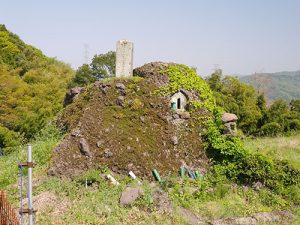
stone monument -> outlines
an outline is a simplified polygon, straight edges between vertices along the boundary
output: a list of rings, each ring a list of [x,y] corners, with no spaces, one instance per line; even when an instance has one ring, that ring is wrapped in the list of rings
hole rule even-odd
[[[225,112],[222,116],[222,118],[221,118],[224,124],[224,127],[223,134],[228,135],[236,136],[237,134],[237,127],[236,123],[238,119],[238,117],[234,114]]]
[[[117,42],[116,53],[116,77],[132,77],[133,75],[133,43],[129,41],[125,40],[120,40]]]

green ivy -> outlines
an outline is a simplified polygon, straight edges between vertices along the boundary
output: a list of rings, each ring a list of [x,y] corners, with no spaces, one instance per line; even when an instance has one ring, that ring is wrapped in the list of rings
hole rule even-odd
[[[181,65],[170,65],[165,69],[160,72],[163,74],[168,74],[169,80],[169,84],[160,88],[158,91],[162,96],[168,96],[182,90],[192,91],[196,91],[199,98],[199,100],[193,100],[189,101],[189,105],[190,104],[194,110],[201,108],[205,108],[212,112],[216,106],[215,98],[213,97],[213,93],[206,82],[192,69],[187,66],[179,64]]]
[[[157,92],[164,96],[169,96],[181,90],[186,90],[198,94],[198,100],[189,101],[193,113],[198,109],[204,108],[211,112],[211,117],[206,121],[207,131],[205,137],[206,148],[208,156],[212,159],[213,163],[211,170],[215,175],[220,177],[224,176],[240,184],[251,184],[255,182],[260,182],[271,189],[276,190],[281,193],[285,186],[298,186],[300,182],[300,171],[293,168],[286,162],[278,161],[258,153],[252,154],[245,149],[243,143],[239,137],[226,136],[222,134],[223,126],[221,116],[224,111],[221,107],[217,107],[213,93],[206,82],[192,69],[184,65],[170,65],[160,73],[167,74],[169,79],[168,85],[161,87]]]
[[[260,182],[269,188],[275,190],[281,194],[285,187],[290,186],[298,186],[300,183],[300,171],[294,168],[286,162],[282,161],[279,161],[258,153],[249,153],[244,147],[243,143],[239,137],[235,137],[223,135],[222,134],[216,120],[218,116],[215,116],[215,118],[209,121],[208,130],[206,134],[206,147],[208,155],[213,161],[213,170],[217,172],[216,176],[223,175],[236,182],[242,184],[247,184],[251,185],[256,182]]]

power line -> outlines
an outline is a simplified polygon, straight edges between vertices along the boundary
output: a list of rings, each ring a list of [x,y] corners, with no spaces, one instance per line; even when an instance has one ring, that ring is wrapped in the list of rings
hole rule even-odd
[[[84,44],[84,63],[87,64],[88,64],[89,60],[89,45],[88,44]]]

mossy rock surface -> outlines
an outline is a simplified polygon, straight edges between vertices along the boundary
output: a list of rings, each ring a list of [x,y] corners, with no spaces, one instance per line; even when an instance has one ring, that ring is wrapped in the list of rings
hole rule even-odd
[[[181,118],[179,114],[172,112],[168,96],[164,97],[156,93],[161,86],[167,84],[168,78],[166,74],[159,74],[168,64],[154,63],[135,69],[135,74],[140,76],[129,79],[114,79],[99,81],[89,88],[64,110],[58,121],[69,132],[53,153],[49,174],[59,176],[70,176],[77,175],[90,168],[107,166],[116,173],[127,174],[131,170],[139,177],[153,178],[151,172],[154,168],[158,170],[162,176],[168,174],[176,174],[182,164],[205,174],[208,166],[208,160],[204,150],[201,135],[205,127],[199,123],[199,116],[208,117],[208,110],[199,110],[187,118]],[[92,156],[88,157],[80,152],[80,141],[83,137],[89,145]],[[140,75],[143,70],[143,76]]]

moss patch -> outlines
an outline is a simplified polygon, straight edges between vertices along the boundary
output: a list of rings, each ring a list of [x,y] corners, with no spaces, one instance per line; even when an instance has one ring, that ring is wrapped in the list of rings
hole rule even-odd
[[[177,173],[181,165],[185,164],[204,173],[207,169],[208,162],[200,136],[203,131],[204,127],[200,126],[196,118],[179,119],[177,114],[171,111],[168,96],[160,96],[154,93],[159,89],[158,83],[146,78],[134,78],[132,79],[115,79],[98,82],[66,109],[60,120],[60,124],[64,125],[70,132],[54,152],[52,164],[49,173],[54,175],[71,176],[80,173],[89,168],[95,168],[106,165],[114,172],[126,174],[131,170],[138,176],[152,178],[151,171],[155,168],[162,174]],[[93,157],[87,158],[80,153],[79,138],[85,138],[89,144]],[[175,136],[179,140],[175,145],[172,140]],[[205,116],[208,112],[198,111],[197,113]],[[124,85],[126,89],[118,88],[118,84]],[[176,119],[181,122],[177,124],[171,122]]]

